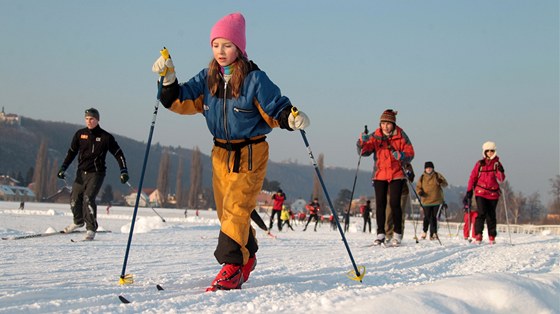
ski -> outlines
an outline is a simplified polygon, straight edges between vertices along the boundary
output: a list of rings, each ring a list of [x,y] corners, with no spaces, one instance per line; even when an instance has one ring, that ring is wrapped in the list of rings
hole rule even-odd
[[[132,302],[131,301],[123,296],[124,295],[119,295],[118,297],[120,301],[124,304],[128,304]],[[156,288],[158,291],[162,291],[165,290],[160,284],[156,284]]]
[[[85,239],[80,240],[70,239],[70,241],[74,243],[83,242],[90,242],[94,241],[93,239],[89,240]]]
[[[17,240],[33,238],[44,237],[52,236],[57,235],[73,234],[78,233],[85,233],[86,231],[81,230],[83,231],[73,231],[69,233],[66,233],[62,231],[49,233],[38,233],[19,236],[16,236],[2,237],[2,240]],[[109,233],[112,231],[97,231],[97,233]]]
[[[121,295],[118,296],[118,297],[120,301],[124,304],[127,304],[132,303],[130,301]]]

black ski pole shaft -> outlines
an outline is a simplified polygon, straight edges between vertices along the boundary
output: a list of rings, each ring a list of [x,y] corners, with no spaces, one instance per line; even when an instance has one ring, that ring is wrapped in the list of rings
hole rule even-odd
[[[345,221],[345,225],[348,224],[349,224],[349,216],[353,199],[354,191],[355,193],[355,188],[361,160],[362,156],[360,152],[360,156],[359,156],[355,174],[352,188],[351,193],[349,206],[347,211],[346,216],[347,221]],[[368,133],[368,129],[366,124],[364,128],[364,133],[366,134]]]
[[[346,249],[351,260],[356,275],[360,282],[362,282],[361,275],[356,264],[347,241],[345,237],[344,233],[338,219],[338,216],[334,208],[323,180],[317,164],[315,160],[308,141],[304,130],[300,130],[303,140],[308,151],[308,153],[313,165],[317,176],[319,180],[328,202],[331,211],[338,228],[340,234],[344,243]]]
[[[148,141],[146,147],[141,174],[138,186],[138,191],[135,203],[131,224],[127,245],[125,253],[123,265],[121,275],[121,283],[125,283],[126,274],[125,273],[132,240],[133,233],[137,214],[140,197],[144,178],[152,140],[154,130],[161,97],[161,93],[163,88],[164,77],[167,71],[167,67],[161,75],[158,85],[158,90],[156,103],[154,109],[152,120],[149,132]],[[160,52],[165,59],[169,59],[170,57],[167,49],[164,47]]]
[[[141,195],[148,206],[150,206],[152,210],[162,221],[162,222],[166,222],[166,221],[150,204],[150,203],[149,199],[145,197],[139,189],[137,193],[141,194]],[[135,191],[131,184],[128,182],[126,182],[127,184],[133,192]]]

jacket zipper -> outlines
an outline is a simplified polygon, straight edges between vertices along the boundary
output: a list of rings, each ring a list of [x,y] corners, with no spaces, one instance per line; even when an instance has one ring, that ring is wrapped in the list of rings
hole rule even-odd
[[[224,77],[224,90],[223,111],[223,119],[224,131],[226,143],[229,147],[230,143],[227,119],[227,92],[228,82]],[[229,149],[227,149],[228,153],[227,154],[227,163],[228,173],[231,171],[230,168],[229,162],[231,153]]]

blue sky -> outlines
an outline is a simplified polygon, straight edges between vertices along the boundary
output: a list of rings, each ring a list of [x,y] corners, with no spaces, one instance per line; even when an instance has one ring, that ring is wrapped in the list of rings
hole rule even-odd
[[[112,132],[142,141],[147,140],[156,94],[156,78],[151,72],[151,66],[163,45],[170,49],[180,81],[186,81],[207,65],[210,59],[209,32],[213,24],[224,15],[238,11],[244,13],[247,23],[247,53],[293,102],[310,116],[312,124],[307,133],[315,157],[323,152],[327,165],[355,169],[357,161],[355,142],[365,124],[373,132],[383,109],[398,109],[397,122],[409,135],[417,153],[413,163],[418,173],[428,159],[455,185],[466,185],[470,171],[481,154],[481,144],[488,140],[495,141],[511,185],[526,195],[539,191],[544,200],[549,199],[550,179],[560,173],[559,80],[559,1],[553,1],[224,1],[25,1],[2,1],[0,5],[0,104],[6,111],[37,119],[83,124],[83,109],[93,106],[101,111],[101,126]],[[160,107],[153,142],[189,148],[198,146],[204,154],[210,154],[211,138],[202,116],[178,116]],[[269,136],[272,161],[310,162],[299,133],[276,129]],[[362,159],[361,170],[372,169],[372,161]]]

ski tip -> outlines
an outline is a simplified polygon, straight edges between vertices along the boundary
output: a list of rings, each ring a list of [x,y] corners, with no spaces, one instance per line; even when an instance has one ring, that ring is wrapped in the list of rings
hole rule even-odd
[[[121,302],[125,304],[127,304],[132,303],[127,299],[125,298],[121,295],[118,296],[118,297]]]
[[[165,289],[161,286],[161,285],[157,284],[156,287],[158,291],[161,291]]]

